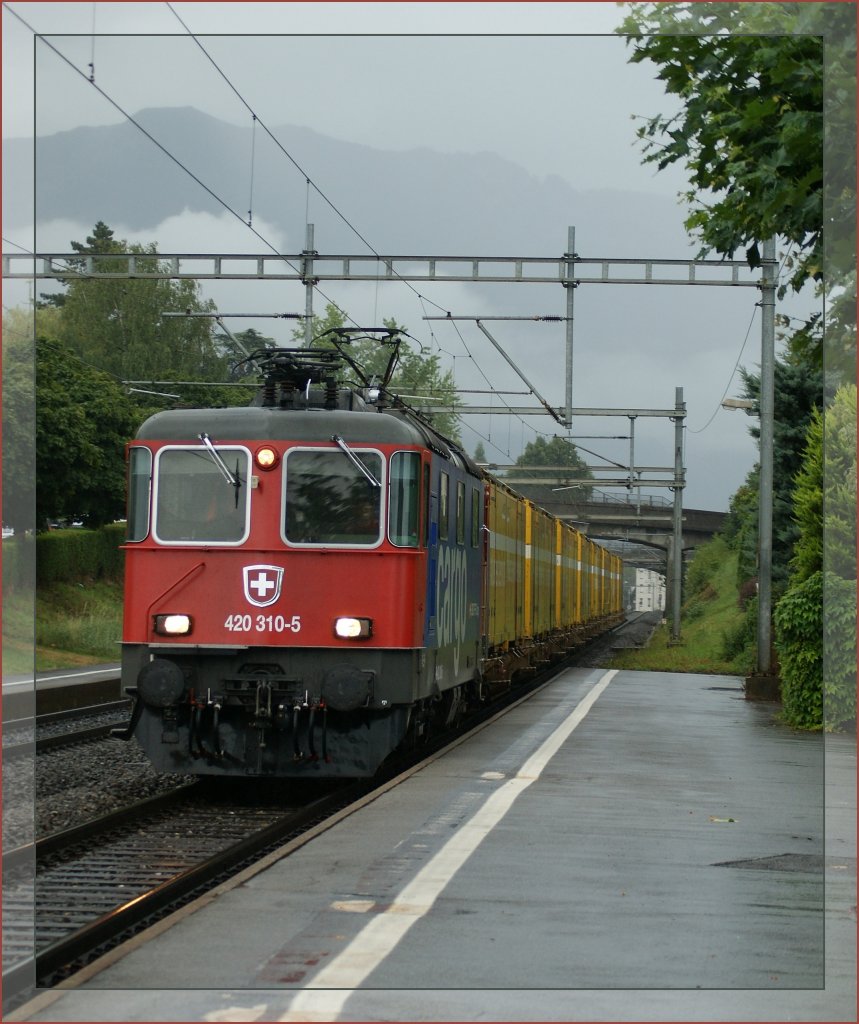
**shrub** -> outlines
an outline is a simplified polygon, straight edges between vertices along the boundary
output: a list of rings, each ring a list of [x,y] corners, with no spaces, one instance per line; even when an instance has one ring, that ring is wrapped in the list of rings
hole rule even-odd
[[[856,607],[857,595],[856,580],[845,580],[832,573],[826,573],[824,578],[823,673],[824,725],[828,731],[834,731],[849,723],[855,723],[857,707],[856,672],[857,660]]]
[[[746,609],[750,601],[756,598],[758,587],[758,580],[755,578],[747,580],[739,587],[738,604],[741,609]]]
[[[707,609],[708,603],[713,602],[718,596],[716,589],[711,583],[707,583],[692,597],[683,605],[683,614],[687,621],[694,621],[702,617]]]
[[[755,651],[757,641],[757,618],[758,598],[754,596],[747,600],[745,607],[745,616],[738,622],[722,632],[722,654],[726,660],[731,661],[747,651]]]
[[[824,490],[824,527],[826,551],[826,569],[836,573],[846,580],[855,579],[857,560],[856,531],[857,471],[857,390],[855,385],[839,388],[832,404],[825,412],[824,454],[825,458]]]
[[[775,645],[779,653],[781,665],[782,695],[785,719],[792,727],[804,729],[820,729],[823,724],[823,623],[822,618],[823,572],[816,572],[803,582],[792,587],[782,596],[775,609]]]

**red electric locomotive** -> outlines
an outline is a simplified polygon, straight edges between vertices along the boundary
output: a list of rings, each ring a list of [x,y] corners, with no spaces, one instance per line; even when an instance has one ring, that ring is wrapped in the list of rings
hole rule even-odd
[[[129,484],[122,678],[135,703],[126,736],[134,735],[158,770],[183,773],[283,777],[370,776],[410,731],[419,736],[432,720],[449,721],[481,678],[484,482],[476,464],[413,414],[337,387],[335,353],[278,349],[261,354],[265,383],[252,407],[222,409],[179,409],[158,413],[145,422],[128,448]]]

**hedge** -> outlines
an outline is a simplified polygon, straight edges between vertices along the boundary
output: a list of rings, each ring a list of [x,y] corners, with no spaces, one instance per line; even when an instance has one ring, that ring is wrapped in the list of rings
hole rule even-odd
[[[776,645],[780,658],[784,712],[786,721],[795,728],[836,730],[856,719],[856,580],[843,580],[834,574],[818,571],[801,583],[790,588],[779,601],[775,611]]]
[[[36,583],[41,585],[72,580],[97,579],[121,580],[124,572],[124,554],[120,547],[125,541],[125,524],[111,524],[97,530],[69,529],[51,531],[37,536],[36,563]]]
[[[824,724],[827,731],[832,731],[855,722],[857,713],[857,585],[856,580],[846,580],[833,573],[827,572],[824,578]]]
[[[32,583],[33,561],[33,546],[35,542],[35,580],[37,586],[62,582],[101,579],[122,581],[124,572],[124,552],[120,549],[125,539],[125,525],[117,522],[96,530],[78,529],[61,529],[39,534],[35,538],[27,535],[4,540],[2,547],[2,563],[3,591],[8,593]]]
[[[28,589],[32,590],[34,573],[35,541],[31,535],[17,536],[2,540],[2,589],[4,595],[22,589]]]

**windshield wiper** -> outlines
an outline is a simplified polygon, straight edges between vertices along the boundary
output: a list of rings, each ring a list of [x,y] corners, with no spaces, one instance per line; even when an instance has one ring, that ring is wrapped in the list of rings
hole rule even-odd
[[[239,488],[242,486],[238,470],[238,461],[235,476],[229,469],[211,441],[210,436],[206,433],[201,433],[197,435],[208,451],[217,467],[228,483],[236,489],[236,505],[238,505],[238,500]]]
[[[351,461],[362,473],[374,487],[381,488],[381,483],[375,477],[351,450],[340,436],[335,434],[331,438]]]

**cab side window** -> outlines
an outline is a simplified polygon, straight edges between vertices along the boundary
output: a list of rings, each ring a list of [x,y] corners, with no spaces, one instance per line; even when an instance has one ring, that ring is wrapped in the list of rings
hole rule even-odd
[[[446,541],[448,537],[449,523],[449,476],[446,472],[441,472],[440,477],[439,518],[439,536],[441,540]]]
[[[396,546],[414,547],[418,546],[418,534],[420,501],[420,455],[415,452],[399,452],[392,454],[389,497],[389,539]]]

